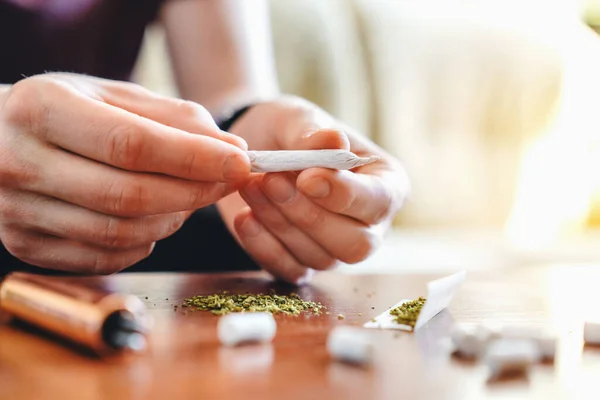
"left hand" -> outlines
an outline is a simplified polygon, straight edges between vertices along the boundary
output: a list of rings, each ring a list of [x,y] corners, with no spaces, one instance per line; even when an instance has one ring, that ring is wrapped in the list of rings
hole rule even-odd
[[[246,140],[250,149],[263,150],[347,149],[360,156],[379,155],[381,161],[349,171],[343,171],[315,168],[296,173],[271,173],[254,175],[239,192],[248,207],[220,207],[226,221],[230,221],[230,228],[246,251],[266,270],[278,278],[298,284],[305,282],[313,271],[330,269],[340,262],[351,264],[364,260],[377,248],[408,193],[409,187],[406,173],[398,161],[366,138],[352,132],[315,105],[297,98],[285,98],[255,106],[233,126],[231,131]]]

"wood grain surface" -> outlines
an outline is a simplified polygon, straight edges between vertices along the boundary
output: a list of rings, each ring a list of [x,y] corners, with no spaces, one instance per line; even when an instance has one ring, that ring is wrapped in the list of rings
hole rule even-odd
[[[525,269],[497,269],[470,274],[448,310],[442,312],[416,333],[372,330],[376,345],[375,363],[368,368],[341,364],[330,359],[324,346],[328,331],[338,325],[360,325],[403,298],[414,298],[425,294],[425,283],[442,275],[344,275],[332,272],[319,274],[312,284],[299,289],[275,283],[266,275],[255,273],[211,275],[175,274],[121,274],[109,277],[79,278],[60,278],[96,285],[139,296],[156,319],[148,352],[139,355],[98,359],[58,339],[0,316],[0,399],[221,399],[546,399],[599,398],[600,349],[583,346],[582,325],[585,318],[600,318],[600,268],[581,266],[542,266]],[[534,366],[528,377],[488,383],[486,366],[461,360],[451,354],[448,337],[451,326],[456,321],[471,323],[488,322],[546,325],[557,329],[561,337],[555,363]],[[191,312],[180,306],[184,298],[197,294],[209,294],[224,290],[235,292],[265,292],[271,288],[281,293],[296,291],[304,298],[322,302],[328,307],[329,315],[292,317],[277,316],[278,332],[272,344],[225,348],[219,345],[216,334],[217,317],[207,312]],[[341,312],[345,317],[342,321],[336,317]]]

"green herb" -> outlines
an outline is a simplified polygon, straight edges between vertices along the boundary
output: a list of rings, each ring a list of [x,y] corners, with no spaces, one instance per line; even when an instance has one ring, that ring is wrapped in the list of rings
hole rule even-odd
[[[394,321],[399,324],[408,325],[414,328],[419,315],[425,303],[426,299],[420,296],[418,299],[405,303],[391,310],[390,311],[390,315],[395,316]]]
[[[234,312],[258,312],[281,313],[289,315],[298,315],[304,312],[311,312],[319,316],[325,308],[322,304],[310,301],[306,301],[301,298],[297,294],[293,293],[288,296],[284,295],[268,294],[227,294],[227,291],[222,294],[217,294],[205,296],[199,295],[184,300],[183,306],[187,307],[193,310],[210,311],[216,315],[222,315]]]

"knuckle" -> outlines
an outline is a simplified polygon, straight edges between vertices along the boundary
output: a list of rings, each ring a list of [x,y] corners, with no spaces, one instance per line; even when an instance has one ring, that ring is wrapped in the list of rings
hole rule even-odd
[[[148,196],[143,185],[135,182],[123,182],[115,181],[108,185],[105,190],[104,201],[104,207],[110,214],[120,216],[136,216],[143,213],[148,200]]]
[[[291,231],[295,228],[290,221],[286,218],[279,212],[269,212],[270,210],[266,210],[262,215],[265,225],[269,227],[269,229],[280,234],[284,234]]]
[[[209,196],[209,192],[204,184],[198,185],[192,185],[189,190],[188,201],[188,209],[194,209],[203,205],[207,202]]]
[[[128,222],[116,217],[109,216],[105,219],[103,228],[101,230],[101,235],[100,242],[104,247],[113,248],[127,248],[133,246],[134,236],[134,232],[131,223]]]
[[[42,242],[39,237],[18,232],[13,230],[5,233],[2,238],[2,243],[8,252],[15,257],[22,260],[31,258],[38,248],[41,246]]]
[[[178,115],[182,118],[195,119],[208,120],[206,119],[213,120],[208,110],[199,104],[192,101],[186,100],[174,100]]]
[[[305,210],[299,214],[297,223],[302,229],[309,230],[316,230],[320,229],[323,225],[325,218],[324,211],[319,207],[309,207]]]
[[[68,89],[61,83],[55,80],[45,76],[35,76],[18,82],[12,86],[2,109],[5,121],[15,126],[26,127],[28,132],[42,137],[46,137],[48,123],[51,115],[51,101],[46,101],[46,99],[64,96]]]
[[[189,177],[194,176],[194,172],[198,169],[197,162],[197,154],[195,151],[191,151],[184,159],[184,169]]]
[[[110,164],[126,169],[134,170],[144,168],[140,164],[145,148],[144,136],[139,127],[129,124],[119,124],[108,130],[106,140],[106,157]]]
[[[351,190],[346,190],[341,197],[342,199],[339,211],[341,213],[349,213],[358,208],[358,198],[355,192]]]
[[[7,195],[0,195],[0,222],[4,222],[3,223],[17,220],[21,220],[23,216],[23,212],[21,207],[14,201],[10,200]]]
[[[0,186],[15,188],[22,188],[34,186],[40,180],[41,174],[41,168],[36,165],[34,161],[29,161],[23,160],[20,158],[27,156],[22,153],[18,154],[19,150],[10,150],[11,145],[9,145],[5,148],[0,150]]]

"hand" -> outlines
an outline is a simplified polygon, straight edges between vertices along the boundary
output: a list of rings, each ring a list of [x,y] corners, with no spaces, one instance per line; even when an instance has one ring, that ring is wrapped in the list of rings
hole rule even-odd
[[[158,96],[136,85],[68,74],[46,74],[26,79],[12,86],[0,102],[0,239],[8,251],[25,262],[41,267],[88,273],[112,273],[132,265],[150,254],[156,241],[166,237],[178,230],[192,211],[210,204],[235,190],[237,184],[249,176],[250,167],[243,140],[220,131],[206,110],[197,104]]]
[[[226,221],[232,220],[232,228],[243,247],[263,268],[279,278],[301,284],[313,270],[332,269],[339,261],[351,264],[364,260],[380,243],[394,216],[401,206],[409,188],[407,176],[399,163],[375,144],[341,125],[323,111],[305,101],[287,98],[254,107],[232,127],[232,131],[246,139],[251,149],[290,150],[333,148],[346,149],[362,156],[377,155],[381,157],[381,161],[350,171],[338,171],[316,168],[297,173],[274,173],[255,175],[239,193],[248,207],[221,206]],[[227,214],[236,214],[230,218]]]

